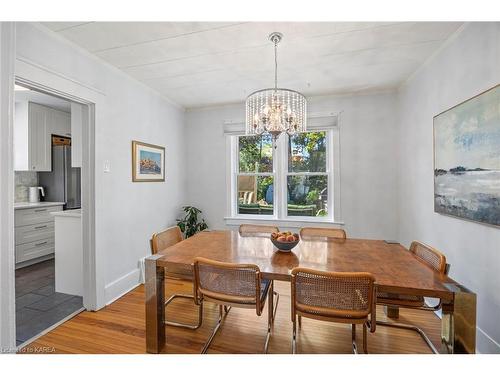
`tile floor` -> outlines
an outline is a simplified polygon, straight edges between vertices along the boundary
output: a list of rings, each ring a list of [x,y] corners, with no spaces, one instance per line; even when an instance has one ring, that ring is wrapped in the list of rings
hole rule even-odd
[[[82,297],[55,292],[55,280],[54,259],[16,270],[16,339],[18,345],[31,338],[63,319],[83,306],[82,301]]]

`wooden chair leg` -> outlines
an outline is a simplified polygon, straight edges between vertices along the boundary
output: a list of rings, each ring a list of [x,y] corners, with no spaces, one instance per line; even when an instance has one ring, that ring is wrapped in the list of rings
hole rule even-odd
[[[298,318],[298,325],[300,329],[302,325],[302,316],[299,315]]]

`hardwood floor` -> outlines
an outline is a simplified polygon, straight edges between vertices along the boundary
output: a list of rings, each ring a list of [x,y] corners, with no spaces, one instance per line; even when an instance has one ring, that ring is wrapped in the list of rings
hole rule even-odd
[[[145,353],[145,325],[144,286],[139,286],[112,304],[97,312],[83,312],[27,346],[27,352],[33,352],[36,348],[45,347],[54,348],[48,352],[63,353]],[[262,353],[267,327],[267,311],[260,317],[256,316],[255,311],[233,308],[230,312],[211,346],[209,353]],[[349,325],[335,324],[303,319],[302,327],[298,332],[298,353],[351,353],[351,333]],[[393,328],[378,326],[375,334],[368,334],[368,349],[370,353],[432,353],[417,333]],[[195,331],[167,326],[167,343],[164,353],[199,353],[215,324],[218,312],[215,305],[205,303],[204,322],[201,328]],[[291,353],[290,291],[288,283],[276,282],[275,289],[281,294],[273,333],[269,345],[269,353]],[[440,320],[431,312],[418,311],[402,309],[398,321],[419,325],[429,336],[438,347],[440,332]],[[172,303],[167,310],[170,319],[176,319],[184,321],[195,320],[196,307],[189,301],[181,299]],[[191,284],[175,280],[168,280],[167,295],[177,292],[191,293],[192,288]],[[362,347],[362,331],[360,326],[357,332],[358,347]],[[387,319],[379,307],[377,313],[380,320]]]

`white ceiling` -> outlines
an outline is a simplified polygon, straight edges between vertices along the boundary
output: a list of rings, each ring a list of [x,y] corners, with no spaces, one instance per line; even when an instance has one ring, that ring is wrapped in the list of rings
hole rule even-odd
[[[288,22],[284,23],[268,22],[227,23],[209,22],[126,22],[122,23],[104,22],[50,22],[42,24],[146,84],[185,108],[190,108],[243,101],[250,92],[274,85],[274,69],[273,46],[268,40],[268,34],[274,31],[282,32],[285,36],[278,48],[278,86],[298,90],[308,96],[382,90],[395,88],[407,79],[461,24],[441,22],[400,22],[396,23],[346,22]]]

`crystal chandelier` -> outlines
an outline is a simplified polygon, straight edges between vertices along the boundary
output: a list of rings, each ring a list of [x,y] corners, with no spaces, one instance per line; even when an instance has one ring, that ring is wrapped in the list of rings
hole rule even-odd
[[[274,43],[275,61],[275,84],[274,88],[269,88],[256,91],[248,96],[246,102],[246,135],[259,135],[266,132],[272,135],[273,143],[276,148],[276,140],[282,132],[286,132],[291,135],[297,132],[302,132],[306,130],[306,98],[300,93],[293,90],[278,88],[277,83],[277,46],[283,36],[280,32],[274,32],[269,35],[269,40]]]

